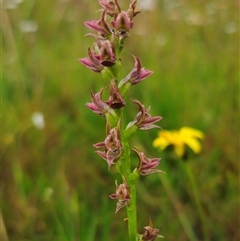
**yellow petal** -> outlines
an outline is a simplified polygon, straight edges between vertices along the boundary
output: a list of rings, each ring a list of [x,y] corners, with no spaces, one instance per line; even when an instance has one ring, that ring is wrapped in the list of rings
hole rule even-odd
[[[177,139],[176,135],[176,131],[160,131],[159,134],[160,137],[165,139],[169,144],[173,144],[173,145],[175,144],[175,140]]]
[[[159,137],[157,138],[153,141],[153,146],[160,149],[160,150],[164,150],[169,144],[169,143],[165,138]]]
[[[189,137],[190,138],[185,138],[184,141],[193,151],[193,152],[197,154],[201,152],[201,148],[202,150],[200,142],[199,143],[198,139]]]
[[[205,138],[204,137],[204,133],[196,129],[188,127],[182,127],[179,132],[180,132],[180,135],[184,137],[191,137],[189,136],[195,137],[201,139]]]
[[[183,157],[185,150],[185,146],[183,142],[182,143],[178,143],[180,144],[174,146],[174,150],[177,155],[177,156],[182,157]]]

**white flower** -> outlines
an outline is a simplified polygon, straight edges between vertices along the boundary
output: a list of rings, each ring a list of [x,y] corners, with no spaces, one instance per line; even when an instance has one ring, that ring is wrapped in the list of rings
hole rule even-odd
[[[3,2],[3,5],[5,9],[17,9],[19,4],[21,4],[23,0],[7,0],[5,1],[1,1],[1,3]]]
[[[166,35],[164,34],[159,34],[156,39],[156,43],[161,47],[165,45],[167,43],[168,39]]]
[[[224,29],[227,34],[231,34],[237,32],[238,30],[238,24],[237,23],[233,21],[234,22],[231,22],[225,25],[225,29]]]
[[[20,30],[24,33],[36,32],[38,29],[38,25],[36,21],[32,20],[22,20],[21,22],[20,20],[19,26]]]
[[[43,129],[45,126],[44,117],[42,113],[40,112],[34,112],[31,117],[32,122],[34,126],[38,129]]]
[[[140,0],[138,3],[138,7],[142,10],[151,11],[155,10],[156,6],[156,0]]]
[[[203,25],[204,21],[204,19],[202,15],[201,16],[200,12],[194,11],[190,12],[189,13],[186,17],[185,19],[188,24],[193,25]]]
[[[44,201],[48,201],[52,195],[54,191],[53,188],[49,187],[46,187],[43,193],[43,197],[42,195]]]

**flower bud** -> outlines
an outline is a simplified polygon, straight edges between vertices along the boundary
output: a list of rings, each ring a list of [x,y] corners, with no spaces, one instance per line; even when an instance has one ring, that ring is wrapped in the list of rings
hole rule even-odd
[[[118,186],[117,181],[115,182],[116,186],[116,193],[110,195],[108,196],[112,199],[118,199],[116,210],[116,213],[123,207],[128,205],[130,201],[130,189],[126,181],[126,179],[124,179],[124,183],[119,185]]]
[[[151,70],[147,70],[144,68],[142,68],[142,66],[141,62],[139,58],[133,55],[132,56],[134,60],[134,66],[133,70],[129,73],[125,79],[121,80],[120,84],[118,85],[121,87],[127,84],[128,83],[132,83],[130,84],[135,85],[139,83],[143,80],[149,76],[153,73]]]
[[[144,176],[149,175],[155,173],[166,173],[160,170],[156,169],[153,168],[157,167],[161,159],[162,158],[147,158],[144,153],[140,151],[135,147],[135,148],[131,149],[138,155],[139,159],[139,162],[137,170],[139,173],[139,174]]]
[[[126,37],[129,36],[129,31],[132,27],[133,28],[134,23],[132,22],[130,18],[126,12],[122,12],[118,14],[115,20],[112,21],[112,26],[114,27],[115,31],[115,35],[119,37],[120,39],[121,40]]]
[[[107,37],[108,36],[112,33],[111,29],[108,24],[107,25],[105,14],[106,16],[106,11],[103,11],[101,15],[100,20],[98,20],[88,21],[84,22],[85,26],[86,26],[91,29],[97,31],[98,35]]]
[[[114,47],[109,40],[104,40],[106,41],[103,41],[99,51],[99,56],[101,64],[106,67],[110,67],[114,65],[116,60],[115,48]]]
[[[109,170],[111,166],[111,165],[115,163],[119,158],[121,156],[122,150],[122,145],[120,137],[120,129],[121,121],[120,119],[116,127],[110,130],[109,133],[104,141],[94,144],[94,147],[97,148],[104,148],[104,152],[102,151],[96,151],[96,153],[100,155],[103,159],[107,161]]]
[[[119,109],[125,106],[125,104],[124,100],[123,100],[118,88],[116,84],[114,79],[112,79],[110,83],[110,94],[109,99],[106,103],[113,109]]]
[[[153,123],[160,121],[163,118],[160,116],[151,117],[150,113],[149,115],[150,108],[149,106],[146,110],[144,106],[137,100],[133,100],[131,101],[139,106],[139,111],[136,116],[134,120],[135,121],[130,122],[126,128],[126,130],[132,126],[135,125],[141,130],[146,130],[154,128],[159,128],[158,126]]]
[[[133,16],[134,17],[141,12],[140,10],[136,10],[136,8],[137,0],[134,1],[134,2],[130,4],[129,9],[128,8],[127,13],[131,20],[132,18],[133,20]]]
[[[100,5],[105,9],[107,14],[111,16],[113,16],[115,12],[115,7],[116,5],[114,0],[98,0]]]
[[[113,109],[111,109],[107,103],[102,100],[102,97],[103,87],[99,92],[95,94],[91,91],[91,97],[92,103],[87,103],[86,106],[95,113],[101,116],[105,116],[106,113],[108,113],[114,116],[116,115]]]
[[[162,235],[156,234],[160,231],[156,228],[153,228],[152,226],[152,222],[150,219],[150,222],[148,226],[144,227],[145,231],[142,236],[142,240],[145,241],[153,241],[157,238],[165,238]]]
[[[88,68],[95,72],[101,72],[101,71],[103,68],[102,64],[101,64],[99,56],[93,51],[89,48],[88,49],[88,56],[87,58],[83,58],[79,59],[79,62],[86,66]]]

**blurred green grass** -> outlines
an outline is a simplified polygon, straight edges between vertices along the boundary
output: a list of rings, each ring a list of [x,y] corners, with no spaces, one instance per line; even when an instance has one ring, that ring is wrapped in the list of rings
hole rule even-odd
[[[85,56],[92,39],[82,37],[89,31],[83,26],[83,21],[97,19],[100,14],[95,12],[99,7],[96,1],[77,0],[47,1],[30,0],[18,1],[11,0],[3,3],[2,18],[2,101],[1,190],[3,224],[7,231],[8,239],[12,241],[61,241],[126,240],[126,227],[124,211],[114,214],[116,204],[107,197],[115,190],[114,181],[119,178],[114,169],[109,174],[105,162],[95,154],[92,144],[103,140],[105,133],[105,121],[92,113],[85,107],[85,103],[90,101],[90,88],[95,92],[106,85],[99,76],[78,63],[77,59]],[[164,116],[161,122],[162,129],[176,129],[186,125],[202,130],[206,134],[201,155],[192,158],[190,165],[198,185],[200,196],[207,222],[201,223],[187,178],[182,166],[172,154],[159,152],[152,147],[152,142],[157,135],[157,131],[139,132],[133,140],[133,144],[139,146],[149,155],[162,157],[160,168],[168,173],[160,178],[157,174],[140,180],[138,190],[138,205],[139,231],[143,231],[141,227],[146,226],[150,215],[154,224],[166,240],[178,241],[190,240],[180,217],[183,213],[198,240],[204,240],[201,226],[207,227],[209,239],[214,241],[239,240],[239,53],[239,7],[236,1],[221,0],[201,1],[168,1],[158,0],[154,11],[143,10],[135,20],[135,26],[123,52],[121,77],[124,77],[131,69],[133,65],[129,52],[141,58],[143,66],[154,71],[153,75],[131,90],[131,97],[138,99],[147,106],[151,105],[151,114]],[[31,117],[36,112],[42,112],[46,126],[40,130],[32,124]],[[126,122],[132,120],[136,112],[134,104],[126,107]]]

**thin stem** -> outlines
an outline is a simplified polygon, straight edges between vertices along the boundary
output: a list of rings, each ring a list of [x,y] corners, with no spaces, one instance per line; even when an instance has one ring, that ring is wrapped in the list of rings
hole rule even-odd
[[[134,173],[131,173],[130,156],[130,150],[128,142],[123,142],[124,156],[123,154],[124,160],[123,158],[124,163],[123,174],[123,178],[125,177],[129,186],[130,190],[130,202],[128,206],[127,207],[128,230],[129,236],[129,241],[136,241],[137,239],[137,219],[136,200],[136,181],[138,178],[138,173],[132,172]]]
[[[185,168],[190,182],[191,188],[193,192],[194,197],[196,204],[199,217],[201,221],[202,230],[204,235],[204,240],[207,241],[209,240],[208,231],[206,225],[205,227],[206,221],[205,216],[202,205],[201,201],[199,197],[199,193],[195,179],[193,175],[193,173],[188,162],[186,163],[185,164]]]
[[[137,220],[136,203],[136,191],[135,184],[131,185],[130,184],[131,196],[131,200],[129,206],[127,208],[128,223],[129,241],[136,241],[137,239]]]
[[[187,216],[184,212],[184,208],[180,201],[179,201],[177,196],[176,196],[175,192],[172,187],[168,179],[166,178],[162,178],[159,174],[159,178],[160,178],[165,189],[168,195],[171,202],[175,209],[178,216],[179,220],[183,227],[187,236],[190,241],[196,241],[198,240],[190,222],[190,221]]]

